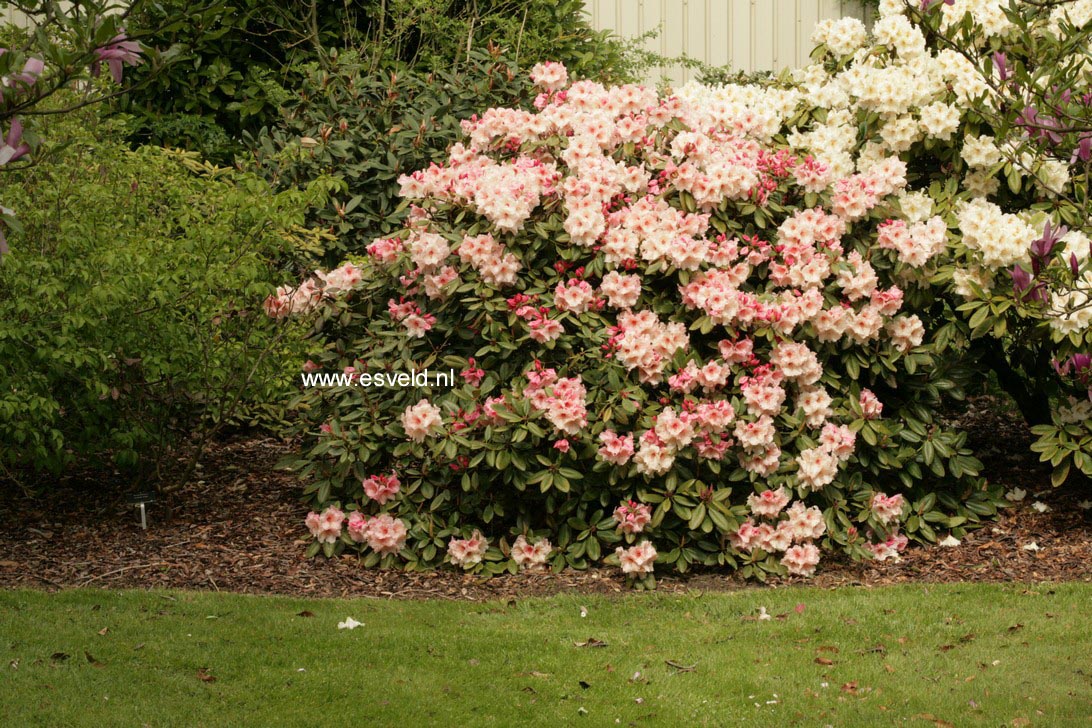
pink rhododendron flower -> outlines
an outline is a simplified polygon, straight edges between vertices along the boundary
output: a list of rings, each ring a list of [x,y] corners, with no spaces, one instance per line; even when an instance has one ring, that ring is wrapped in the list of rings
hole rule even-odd
[[[792,530],[794,541],[804,541],[820,538],[826,531],[826,526],[820,509],[814,506],[808,507],[801,501],[795,501],[786,512],[788,517],[787,522]]]
[[[627,548],[617,547],[615,552],[619,559],[623,573],[628,575],[653,573],[654,563],[657,557],[656,549],[647,539],[634,546]]]
[[[545,565],[553,547],[548,539],[541,539],[534,544],[527,542],[524,536],[520,535],[513,544],[511,551],[512,559],[522,568],[531,568]]]
[[[614,517],[622,531],[628,534],[641,533],[651,520],[651,509],[649,505],[629,500],[620,504],[614,511]]]
[[[567,70],[563,64],[556,62],[547,62],[536,64],[531,71],[530,78],[534,84],[550,92],[559,90],[565,86],[568,80],[568,75]]]
[[[883,405],[872,391],[868,389],[862,389],[859,398],[859,402],[864,418],[869,420],[878,418],[882,416]]]
[[[409,439],[418,442],[422,442],[430,435],[435,433],[442,425],[441,409],[433,405],[426,399],[421,399],[417,404],[409,407],[404,411],[401,417],[401,423]]]
[[[568,453],[570,450],[570,444],[567,439],[561,438],[563,439],[556,440],[553,444],[553,448],[563,453]]]
[[[356,543],[363,543],[367,538],[367,530],[369,519],[364,514],[359,511],[354,511],[349,514],[346,530],[352,540]]]
[[[474,357],[468,357],[468,367],[459,374],[471,386],[475,387],[479,386],[485,375],[485,371],[483,369],[476,367],[476,362]]]
[[[604,275],[600,288],[600,293],[606,297],[608,304],[612,307],[620,309],[629,309],[636,305],[641,291],[641,278],[636,275],[623,275],[616,271],[611,271]]]
[[[451,563],[465,569],[481,562],[488,548],[488,542],[477,529],[470,537],[463,539],[453,538],[449,541],[448,552]]]
[[[326,273],[316,270],[316,277],[324,283],[323,294],[329,297],[351,290],[362,282],[362,271],[350,262]]]
[[[900,534],[894,534],[884,541],[870,544],[867,547],[872,552],[874,560],[883,561],[891,560],[896,562],[900,560],[900,553],[905,549],[908,544],[908,538]]]
[[[321,543],[335,543],[340,536],[342,525],[346,515],[338,508],[331,506],[322,511],[322,513],[310,512],[305,519],[306,524],[312,535]]]
[[[900,494],[890,496],[877,492],[870,499],[869,506],[873,514],[877,520],[885,525],[899,521],[904,503],[904,497]]]
[[[558,310],[579,314],[588,310],[595,297],[594,289],[587,281],[579,280],[571,280],[558,284],[555,289],[555,303]]]
[[[404,547],[407,536],[407,530],[403,521],[384,513],[369,519],[366,530],[366,539],[370,548],[381,555],[397,554]]]
[[[397,476],[393,473],[389,475],[374,475],[364,479],[362,483],[364,491],[368,498],[374,500],[380,504],[384,504],[398,493],[400,489],[400,482]]]
[[[819,549],[813,544],[808,543],[790,547],[785,552],[780,562],[787,569],[790,574],[808,577],[813,576],[820,559]]]
[[[597,453],[602,460],[617,465],[625,465],[634,454],[634,446],[632,434],[619,435],[608,429],[600,433],[599,438],[602,444]]]
[[[760,493],[748,495],[747,502],[749,507],[755,516],[776,517],[790,501],[790,495],[783,486],[775,490],[767,490]]]

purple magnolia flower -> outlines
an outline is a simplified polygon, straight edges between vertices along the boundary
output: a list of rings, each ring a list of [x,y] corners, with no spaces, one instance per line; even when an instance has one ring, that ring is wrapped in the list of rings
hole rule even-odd
[[[45,66],[44,62],[40,59],[31,57],[27,59],[21,72],[10,77],[11,81],[15,82],[19,82],[27,86],[33,85],[44,70]]]
[[[1070,165],[1079,160],[1083,162],[1088,162],[1092,157],[1092,134],[1085,133],[1081,135],[1070,159]]]
[[[1015,292],[1022,293],[1030,287],[1032,282],[1032,275],[1026,271],[1018,264],[1014,265],[1010,273],[1013,283],[1013,288]]]
[[[1006,53],[998,51],[992,54],[994,64],[999,74],[1001,83],[1006,82],[1011,76],[1011,72],[1007,60]]]
[[[1045,225],[1043,236],[1032,242],[1030,249],[1033,257],[1042,261],[1049,257],[1063,236],[1069,232],[1067,227],[1063,225],[1053,228],[1050,220],[1048,220]]]
[[[1079,262],[1077,257],[1075,253],[1072,253],[1069,262],[1071,271],[1074,277],[1078,276],[1079,270]]]
[[[1072,374],[1073,378],[1083,386],[1088,388],[1092,374],[1092,355],[1083,353],[1073,355],[1063,363],[1059,363],[1058,360],[1053,360],[1052,364],[1057,374],[1061,377],[1068,377]]]
[[[122,32],[112,39],[108,45],[95,50],[96,57],[91,66],[91,72],[94,77],[99,75],[101,63],[106,62],[114,82],[121,83],[124,65],[137,66],[143,61],[141,57],[143,51],[137,42],[126,40],[127,36]]]
[[[22,121],[16,117],[12,119],[10,128],[7,137],[2,139],[3,143],[0,147],[0,166],[19,159],[29,153],[30,149],[29,145],[21,141],[23,130]]]
[[[1015,121],[1017,126],[1025,127],[1030,137],[1034,139],[1044,139],[1050,143],[1056,145],[1062,141],[1062,136],[1057,132],[1061,128],[1059,122],[1052,117],[1040,114],[1036,108],[1029,105],[1022,110]]]

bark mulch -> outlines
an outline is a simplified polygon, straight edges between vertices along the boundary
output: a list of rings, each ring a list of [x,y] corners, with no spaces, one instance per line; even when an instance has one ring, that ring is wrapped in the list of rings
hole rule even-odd
[[[303,520],[307,509],[298,503],[298,482],[272,466],[291,449],[281,440],[250,437],[219,443],[204,457],[201,479],[168,501],[149,505],[149,529],[142,530],[121,486],[112,482],[61,484],[39,500],[26,499],[10,486],[0,487],[0,587],[56,589],[76,587],[192,589],[316,597],[431,598],[481,600],[547,595],[561,592],[620,593],[627,590],[617,569],[603,568],[557,574],[528,573],[485,580],[447,570],[425,573],[364,569],[355,557],[306,559]],[[1030,438],[1024,425],[997,412],[997,404],[983,398],[970,403],[959,419],[995,482],[1027,490],[1026,500],[1007,510],[999,520],[966,537],[958,548],[910,546],[899,563],[856,562],[827,556],[814,580],[776,580],[776,584],[809,583],[822,587],[920,582],[1092,581],[1092,512],[1077,505],[1092,498],[1092,489],[1084,482],[1051,489],[1048,473],[1027,450]],[[707,572],[684,577],[664,576],[658,589],[671,591],[740,589],[751,584],[729,574]],[[1037,500],[1050,508],[1039,514],[1030,505]]]

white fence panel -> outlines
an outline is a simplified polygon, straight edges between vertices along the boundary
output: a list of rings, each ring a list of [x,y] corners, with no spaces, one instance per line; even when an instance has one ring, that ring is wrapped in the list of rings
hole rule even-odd
[[[814,25],[822,18],[856,17],[869,22],[871,14],[858,0],[586,0],[586,10],[595,29],[610,29],[623,38],[636,38],[652,30],[658,30],[657,36],[645,42],[644,48],[666,57],[686,56],[716,66],[728,65],[735,69],[747,71],[770,70],[806,65],[811,48],[810,38]],[[676,64],[653,69],[648,80],[655,81],[663,76],[676,86],[691,79],[696,72]]]

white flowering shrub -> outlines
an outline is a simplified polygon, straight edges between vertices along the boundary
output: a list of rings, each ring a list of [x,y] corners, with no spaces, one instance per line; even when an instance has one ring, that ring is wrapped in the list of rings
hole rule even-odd
[[[396,236],[375,240],[360,259],[281,292],[266,303],[270,315],[313,315],[318,349],[304,369],[351,378],[338,386],[309,388],[299,402],[311,425],[298,467],[316,509],[307,520],[318,551],[361,550],[367,564],[431,566],[444,562],[483,572],[616,561],[634,579],[648,584],[655,566],[684,571],[696,565],[738,567],[751,576],[813,573],[824,549],[859,557],[896,558],[909,539],[936,540],[938,530],[957,534],[997,509],[961,434],[945,430],[932,416],[943,391],[957,389],[946,368],[948,343],[932,340],[916,310],[926,298],[938,257],[948,256],[949,227],[939,215],[905,213],[907,164],[894,154],[877,155],[859,172],[834,156],[794,147],[787,132],[808,102],[802,89],[689,86],[662,98],[646,87],[569,83],[564,68],[547,63],[531,75],[542,91],[532,110],[492,109],[464,123],[465,141],[452,147],[447,161],[402,178],[402,195],[411,206],[408,226]],[[457,382],[405,388],[368,386],[402,371],[454,370]]]
[[[1034,448],[1054,466],[1054,484],[1064,482],[1073,466],[1092,476],[1092,436],[1088,354],[1092,349],[1092,264],[1089,260],[1089,166],[1092,161],[1092,69],[1086,56],[1092,30],[1092,1],[1076,0],[1043,3],[990,0],[882,0],[870,41],[856,20],[831,21],[816,29],[816,63],[793,74],[793,85],[806,96],[787,141],[797,154],[809,151],[843,175],[865,169],[895,153],[908,162],[907,190],[899,195],[904,222],[889,227],[884,244],[902,244],[924,220],[938,216],[949,230],[948,251],[927,267],[933,287],[917,311],[936,340],[950,342],[977,376],[992,372],[1040,437]]]

